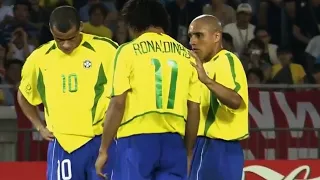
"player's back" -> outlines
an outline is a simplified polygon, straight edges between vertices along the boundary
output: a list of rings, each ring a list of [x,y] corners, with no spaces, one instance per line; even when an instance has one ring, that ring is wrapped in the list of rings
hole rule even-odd
[[[190,56],[187,49],[168,35],[153,33],[145,33],[136,39],[126,44],[119,47],[116,59],[125,59],[129,73],[126,74],[123,70],[117,69],[117,62],[115,62],[115,73],[120,73],[129,78],[131,90],[128,92],[126,110],[122,124],[119,129],[118,133],[118,137],[124,137],[136,134],[176,132],[182,134],[184,133],[185,120],[187,115],[187,102],[189,94],[189,89],[191,80],[194,76],[194,70],[190,63]],[[121,84],[116,78],[114,81],[115,88]]]

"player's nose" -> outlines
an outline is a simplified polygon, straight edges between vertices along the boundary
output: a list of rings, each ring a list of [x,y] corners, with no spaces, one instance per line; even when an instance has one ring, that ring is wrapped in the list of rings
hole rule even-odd
[[[189,43],[191,46],[195,46],[196,44],[196,38],[193,36],[191,36],[189,42]]]
[[[71,49],[72,45],[70,42],[66,41],[65,40],[62,44],[62,48],[67,49]]]

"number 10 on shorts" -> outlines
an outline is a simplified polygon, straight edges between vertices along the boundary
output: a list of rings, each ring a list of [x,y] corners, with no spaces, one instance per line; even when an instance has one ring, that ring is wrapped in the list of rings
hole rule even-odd
[[[65,159],[61,161],[59,159],[57,162],[57,180],[71,180],[72,176],[71,165],[71,161],[69,159]]]

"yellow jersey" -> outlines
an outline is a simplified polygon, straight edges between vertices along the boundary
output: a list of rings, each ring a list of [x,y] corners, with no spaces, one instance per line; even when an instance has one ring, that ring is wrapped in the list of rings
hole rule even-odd
[[[98,26],[94,26],[89,23],[90,22],[87,22],[83,23],[83,32],[86,33],[95,35],[109,38],[112,38],[112,31],[108,28],[107,27],[102,25],[97,27]]]
[[[304,78],[306,75],[306,73],[302,65],[293,63],[292,63],[288,66],[290,66],[291,76],[292,74],[292,79],[294,84],[299,84],[303,82]],[[271,77],[272,78],[274,78],[279,72],[282,68],[283,68],[281,64],[277,64],[272,66]]]
[[[201,95],[200,116],[200,122],[198,134],[200,136],[205,136],[210,138],[214,138],[226,140],[238,140],[247,138],[249,134],[248,129],[249,129],[248,118],[248,88],[246,75],[241,62],[234,54],[226,50],[222,50],[217,54],[208,62],[204,64],[204,68],[210,78],[214,79],[218,83],[237,92],[241,97],[244,100],[239,109],[235,110],[229,108],[220,102],[214,94],[204,85],[202,85]]]
[[[187,115],[187,100],[198,103],[200,103],[200,89],[201,85],[198,79],[196,70],[191,66],[190,62],[191,58],[187,49],[168,35],[148,32],[140,36],[136,39],[119,47],[114,62],[113,91],[114,96],[120,95],[127,91],[126,107],[122,123],[118,130],[117,137],[119,138],[139,134],[164,133],[170,132],[184,135],[185,127],[185,122]]]
[[[37,49],[29,56],[22,70],[22,78],[19,89],[25,98],[33,105],[43,104],[45,108],[45,116],[47,127],[54,135],[63,148],[68,152],[72,152],[83,145],[95,136],[102,134],[103,129],[102,124],[109,101],[112,84],[107,82],[112,78],[112,74],[109,70],[114,58],[116,52],[117,44],[109,39],[86,34],[82,34],[83,38],[81,44],[69,55],[65,54],[57,48],[55,41],[51,41]]]

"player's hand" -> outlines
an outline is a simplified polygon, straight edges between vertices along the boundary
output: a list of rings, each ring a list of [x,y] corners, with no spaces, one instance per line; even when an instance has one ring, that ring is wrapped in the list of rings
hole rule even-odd
[[[96,174],[102,178],[104,179],[108,178],[105,176],[107,175],[103,173],[103,168],[107,161],[108,157],[107,151],[99,151],[99,154],[97,159],[95,163]]]
[[[195,59],[195,63],[193,62],[191,62],[191,65],[196,69],[198,74],[198,78],[202,83],[206,84],[210,82],[211,80],[206,73],[204,68],[203,65],[203,64],[199,58],[193,51],[189,51],[192,58],[193,57]]]
[[[54,140],[54,136],[52,132],[51,132],[45,127],[43,127],[39,129],[39,132],[43,138],[49,141],[53,141]]]
[[[193,155],[188,155],[187,158],[187,162],[188,168],[187,166],[188,170],[187,168],[188,176],[189,176],[191,172],[191,167],[192,163]]]

